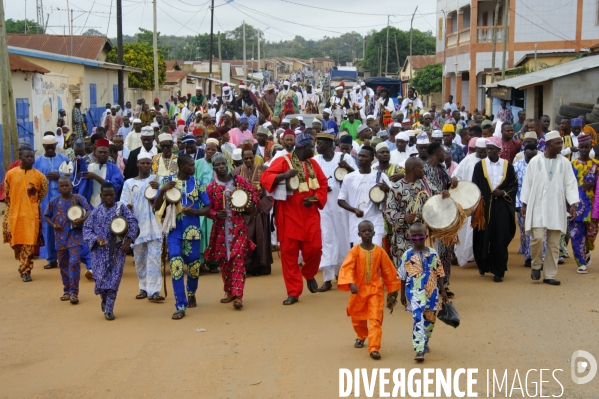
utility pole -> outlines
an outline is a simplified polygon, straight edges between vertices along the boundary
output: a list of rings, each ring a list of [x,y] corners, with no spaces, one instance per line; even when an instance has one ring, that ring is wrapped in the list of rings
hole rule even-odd
[[[257,30],[258,36],[257,52],[258,66],[258,72],[260,72],[261,68],[260,59],[261,61],[260,46],[261,37],[261,33],[260,29]]]
[[[505,80],[506,61],[507,42],[509,36],[508,32],[509,4],[509,0],[506,0],[504,8],[503,27],[503,48],[502,71],[502,80]]]
[[[123,51],[122,28],[122,0],[118,0],[116,5],[117,9],[117,56],[119,65],[123,65]],[[124,72],[122,68],[118,70],[118,102],[123,110],[124,108]]]
[[[410,32],[410,59],[412,59],[412,45],[413,27],[412,29],[413,24],[413,20],[416,12],[418,8],[418,6],[417,5],[411,19]],[[412,68],[410,68],[410,79],[412,79]]]
[[[39,35],[39,33],[43,33],[45,32],[40,32],[40,27],[41,29],[44,25],[43,6],[43,1],[41,0],[37,0],[36,3],[37,23],[38,27],[37,25],[36,31]],[[27,26],[27,19],[25,16],[25,26]]]
[[[214,10],[214,0],[211,0],[211,14],[210,37],[209,60],[209,75],[210,79],[212,79],[212,75],[213,69],[212,65],[213,61],[213,32]],[[212,84],[212,80],[209,79],[207,97],[211,96]],[[220,33],[219,35],[218,43],[219,51],[219,64],[220,62]],[[222,69],[221,72],[222,75]]]
[[[219,67],[219,71],[221,79],[222,81],[222,60],[221,45],[220,36],[220,32],[219,30],[217,40],[218,38],[218,49]]]
[[[246,55],[246,36],[245,25],[245,21],[243,21],[243,63],[244,77],[244,81],[248,80],[247,79],[247,74]]]
[[[379,76],[381,76],[382,72],[382,45],[380,45],[379,50]]]
[[[153,49],[154,61],[153,65],[154,71],[154,85],[155,97],[159,97],[159,80],[158,61],[158,57],[157,34],[157,6],[156,1],[158,0],[153,0]]]
[[[534,62],[534,71],[538,70],[537,69],[537,44],[535,44]]]
[[[394,35],[395,43],[396,53],[398,69],[398,76],[399,74],[400,69],[401,71],[400,59],[398,47],[397,40],[397,35]]]
[[[386,60],[385,73],[385,77],[387,77],[388,69],[388,58],[389,40],[389,31],[390,17],[388,14],[388,21],[386,39]]]
[[[491,79],[491,82],[494,83],[495,81],[495,65],[496,53],[497,37],[498,19],[499,9],[501,5],[501,0],[498,0],[495,10],[494,19],[493,39],[492,54]]]
[[[70,9],[70,56],[73,56],[73,19],[74,21],[73,15],[73,11],[74,10]]]
[[[12,162],[13,156],[17,156],[18,144],[18,136],[16,122],[15,102],[13,96],[11,74],[8,55],[4,3],[0,1],[0,74],[6,77],[0,86],[0,99],[2,111],[2,121],[3,133],[2,137],[3,147],[3,163],[5,174]]]

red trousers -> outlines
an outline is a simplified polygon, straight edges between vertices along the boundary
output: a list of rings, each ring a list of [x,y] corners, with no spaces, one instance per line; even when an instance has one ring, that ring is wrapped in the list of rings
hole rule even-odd
[[[305,241],[294,240],[294,239],[281,238],[280,247],[280,253],[282,266],[282,270],[288,296],[298,297],[302,294],[303,288],[302,276],[307,280],[313,279],[318,272],[322,253],[322,244],[321,233],[315,235],[313,240]],[[304,263],[302,268],[299,267],[298,260],[300,250],[301,250]]]

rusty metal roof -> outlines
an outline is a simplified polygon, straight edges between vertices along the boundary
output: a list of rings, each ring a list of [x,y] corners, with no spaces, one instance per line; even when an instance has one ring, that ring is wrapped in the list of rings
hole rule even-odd
[[[106,37],[96,36],[72,36],[72,44],[73,52],[71,55],[71,36],[65,35],[31,34],[7,34],[7,45],[52,53],[57,54],[95,60],[105,61],[104,57],[99,57],[100,53],[104,50],[108,52],[112,49],[112,45]]]
[[[190,71],[180,71],[177,70],[173,71],[166,71],[166,76],[165,83],[177,83],[179,82],[188,76],[189,72]]]
[[[11,71],[30,72],[34,72],[43,74],[51,72],[50,71],[19,56],[18,55],[9,53],[9,57],[10,69]]]
[[[407,57],[403,67],[402,71],[406,69],[408,61],[412,63],[411,64],[412,70],[418,70],[423,68],[427,65],[437,64],[436,55],[413,55]]]

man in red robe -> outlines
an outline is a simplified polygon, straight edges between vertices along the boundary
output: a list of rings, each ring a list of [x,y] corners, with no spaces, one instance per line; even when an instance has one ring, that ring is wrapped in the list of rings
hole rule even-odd
[[[297,302],[303,288],[302,275],[307,281],[307,286],[311,293],[317,292],[318,285],[314,277],[318,272],[322,251],[322,245],[319,209],[323,209],[327,200],[328,181],[317,162],[312,159],[314,152],[314,141],[312,136],[308,133],[297,134],[295,149],[290,153],[275,159],[267,170],[262,173],[260,181],[266,191],[273,193],[280,183],[297,176],[299,180],[299,188],[284,200],[275,200],[275,221],[280,244],[282,268],[286,286],[288,297],[282,304],[291,305]],[[304,263],[300,270],[298,263],[298,258],[301,250]]]

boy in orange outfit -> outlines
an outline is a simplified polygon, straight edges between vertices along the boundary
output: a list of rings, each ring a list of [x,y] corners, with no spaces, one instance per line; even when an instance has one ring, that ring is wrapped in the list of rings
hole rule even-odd
[[[391,260],[383,248],[372,243],[372,239],[375,233],[373,224],[369,221],[365,220],[358,225],[358,234],[361,239],[362,243],[353,247],[345,259],[340,269],[338,281],[338,289],[351,292],[346,314],[351,317],[353,327],[357,335],[354,347],[363,348],[365,339],[368,338],[368,344],[370,357],[376,360],[382,358],[379,352],[382,334],[382,330],[384,298],[384,285],[387,290],[387,308],[392,309],[401,286],[401,280],[397,277],[397,272]]]

